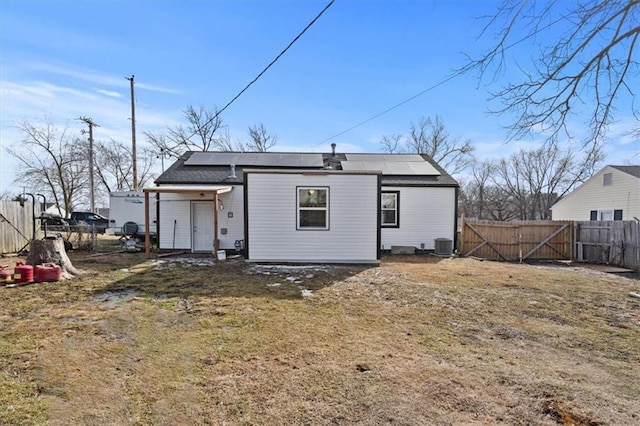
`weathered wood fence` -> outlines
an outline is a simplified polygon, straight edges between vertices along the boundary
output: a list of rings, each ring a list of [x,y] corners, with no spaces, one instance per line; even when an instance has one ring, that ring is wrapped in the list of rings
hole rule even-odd
[[[0,201],[0,255],[11,253],[15,253],[26,247],[33,235],[33,222],[32,218],[33,212],[31,202],[25,202],[23,207],[17,201]],[[40,217],[40,206],[38,202],[35,207],[35,213],[36,217]],[[40,222],[36,221],[36,228]]]
[[[583,262],[596,263],[605,263],[640,270],[640,223],[633,221],[585,221],[575,223],[576,253],[575,260]]]
[[[458,252],[464,256],[475,256],[488,259],[506,261],[547,260],[568,260],[595,263],[605,263],[640,270],[640,252],[639,241],[640,225],[634,221],[590,221],[584,222],[562,221],[522,221],[506,222],[466,219],[462,220],[461,234],[459,239]]]

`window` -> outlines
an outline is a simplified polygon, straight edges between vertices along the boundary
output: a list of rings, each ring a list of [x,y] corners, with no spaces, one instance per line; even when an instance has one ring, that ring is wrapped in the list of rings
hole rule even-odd
[[[381,193],[381,227],[399,227],[399,191],[387,191]]]
[[[619,210],[594,210],[590,211],[590,220],[595,221],[603,221],[622,220],[623,216],[623,210]]]
[[[609,221],[613,220],[613,211],[611,210],[608,210],[604,211],[598,211],[598,220],[603,221]]]
[[[322,230],[329,229],[329,188],[325,187],[297,187],[297,200],[298,206],[297,229]]]
[[[612,185],[612,173],[605,173],[603,176],[603,186],[607,186]]]

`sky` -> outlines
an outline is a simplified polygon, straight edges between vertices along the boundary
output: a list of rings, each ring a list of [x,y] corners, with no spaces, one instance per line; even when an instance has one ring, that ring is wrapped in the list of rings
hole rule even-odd
[[[137,144],[145,144],[144,132],[161,130],[179,124],[186,106],[222,107],[263,70],[325,6],[329,0],[114,1],[28,1],[0,0],[0,193],[15,193],[16,161],[5,152],[22,138],[15,125],[20,122],[42,123],[46,117],[75,135],[87,126],[76,118],[91,117],[100,127],[95,129],[94,139],[131,142],[130,86],[126,78],[135,75]],[[484,22],[481,18],[495,11],[500,1],[452,0],[337,0],[274,65],[221,115],[233,138],[247,140],[247,127],[260,123],[279,138],[274,151],[329,151],[333,141],[341,152],[380,152],[382,135],[407,134],[411,123],[425,117],[440,115],[452,137],[471,140],[479,159],[497,158],[540,142],[542,135],[507,143],[504,127],[512,117],[487,113],[495,105],[489,95],[510,79],[522,78],[527,69],[521,69],[547,40],[566,29],[561,22],[528,44],[524,43],[511,50],[509,66],[497,82],[479,81],[474,75],[458,76],[429,91],[465,64],[467,54],[475,58],[494,41],[493,34],[478,38]],[[640,163],[639,142],[628,135],[636,123],[625,104],[610,129],[604,164]],[[420,96],[350,131],[342,132],[424,91]],[[582,125],[578,120],[574,124],[578,136]]]

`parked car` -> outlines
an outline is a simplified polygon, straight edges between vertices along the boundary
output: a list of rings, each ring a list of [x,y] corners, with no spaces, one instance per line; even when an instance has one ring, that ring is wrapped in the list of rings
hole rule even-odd
[[[94,230],[99,233],[104,233],[106,229],[109,225],[109,220],[103,216],[99,214],[91,212],[76,212],[72,212],[69,220],[68,221],[70,226],[77,228],[84,226]]]
[[[70,226],[68,221],[58,216],[43,216],[40,218],[41,222],[41,229],[52,232],[66,232],[70,230]]]

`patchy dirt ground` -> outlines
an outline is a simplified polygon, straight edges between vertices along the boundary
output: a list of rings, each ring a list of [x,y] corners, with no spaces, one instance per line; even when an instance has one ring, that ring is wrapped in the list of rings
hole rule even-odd
[[[114,254],[107,257],[73,258],[75,266],[87,271],[83,279],[0,289],[0,424],[150,424],[412,424],[509,424],[624,425],[640,423],[640,300],[628,296],[630,292],[640,293],[640,281],[578,268],[505,264],[467,259],[439,259],[427,257],[389,257],[378,267],[326,267],[256,266],[237,260],[215,263],[205,258],[168,258],[147,262],[138,254]]]

